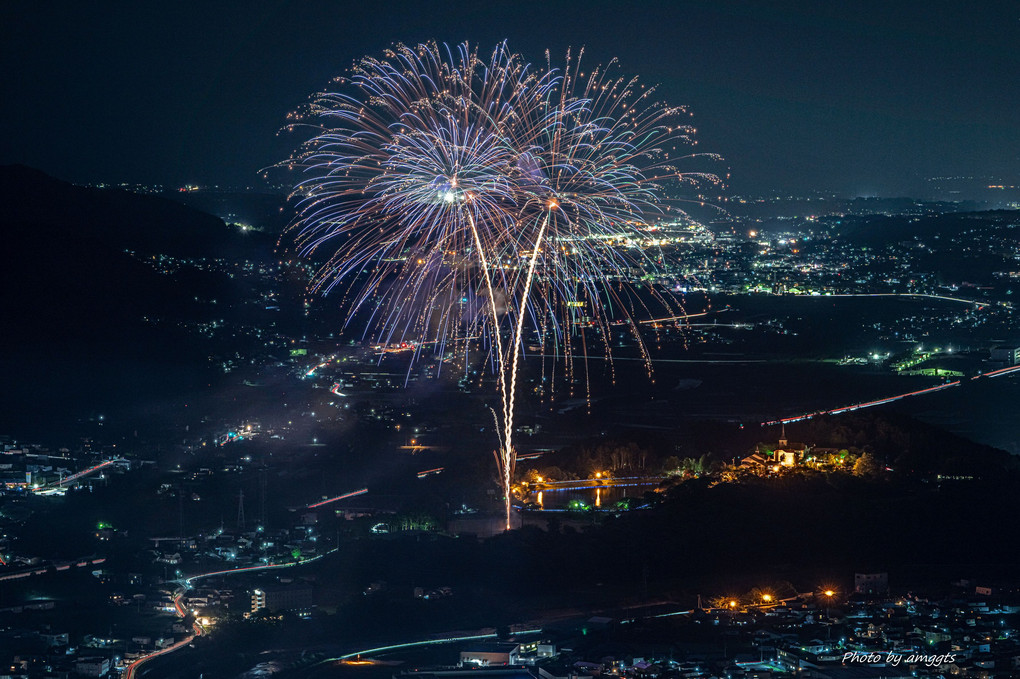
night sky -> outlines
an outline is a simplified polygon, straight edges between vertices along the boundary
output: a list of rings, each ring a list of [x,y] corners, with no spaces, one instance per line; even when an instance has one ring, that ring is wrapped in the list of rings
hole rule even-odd
[[[60,3],[7,1],[0,5],[0,128],[0,163],[22,162],[69,181],[259,185],[257,170],[285,157],[290,146],[276,137],[286,115],[364,54],[378,55],[394,42],[469,41],[486,51],[503,39],[532,61],[541,62],[547,48],[560,58],[569,46],[585,46],[588,64],[619,57],[623,71],[660,85],[663,100],[691,106],[702,150],[724,154],[734,192],[830,190],[852,195],[902,195],[918,189],[926,176],[981,175],[1016,183],[1020,172],[1020,4],[1015,2],[861,1],[488,2],[284,1],[241,3],[86,2]]]

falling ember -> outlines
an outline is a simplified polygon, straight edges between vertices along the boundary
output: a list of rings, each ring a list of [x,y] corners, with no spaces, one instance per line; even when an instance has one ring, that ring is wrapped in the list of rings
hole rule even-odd
[[[361,323],[376,343],[413,342],[415,358],[428,343],[442,356],[450,346],[464,351],[466,371],[471,341],[478,343],[495,371],[501,407],[493,411],[499,438],[496,456],[509,529],[516,453],[513,443],[515,404],[525,335],[534,332],[544,368],[560,356],[569,377],[575,360],[584,361],[595,335],[609,339],[611,320],[626,319],[650,371],[651,364],[633,316],[652,317],[646,300],[624,282],[634,268],[653,272],[658,254],[625,245],[639,238],[638,228],[664,212],[663,191],[671,185],[720,181],[713,174],[681,172],[677,163],[703,154],[672,156],[664,149],[693,146],[693,129],[681,121],[687,110],[645,101],[653,90],[601,67],[586,77],[579,71],[579,58],[568,53],[564,67],[533,66],[501,43],[486,57],[464,43],[453,47],[431,43],[411,47],[399,44],[380,59],[367,57],[337,81],[337,91],[316,95],[306,117],[313,136],[280,166],[301,169],[299,215],[288,232],[301,256],[330,255],[314,279],[310,292],[341,294],[348,324]],[[675,300],[652,287],[654,302],[676,318]],[[608,341],[601,350],[610,358]]]

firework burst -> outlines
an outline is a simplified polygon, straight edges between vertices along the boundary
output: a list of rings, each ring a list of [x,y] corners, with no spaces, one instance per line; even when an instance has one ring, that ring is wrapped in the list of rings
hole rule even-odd
[[[482,347],[496,373],[501,408],[493,411],[499,435],[496,457],[510,528],[511,492],[516,456],[513,441],[517,381],[526,333],[533,332],[544,356],[564,356],[568,375],[598,337],[608,338],[610,319],[627,319],[651,370],[634,318],[649,316],[642,299],[629,284],[635,269],[653,270],[655,261],[641,249],[626,246],[638,228],[668,209],[663,199],[671,184],[717,182],[715,175],[682,172],[677,165],[694,154],[688,111],[653,101],[654,89],[616,74],[615,63],[583,73],[580,58],[568,54],[564,67],[534,67],[502,44],[484,57],[464,43],[452,49],[432,43],[394,48],[380,59],[365,58],[329,92],[316,96],[307,114],[316,133],[285,165],[305,171],[295,191],[300,197],[299,215],[292,228],[297,249],[306,257],[324,249],[330,256],[313,281],[312,292],[342,294],[348,319],[367,318],[366,329],[381,341],[434,342],[440,355],[452,344],[467,352],[473,341]],[[648,285],[649,294],[668,310],[675,301]],[[580,336],[580,353],[574,347],[573,336]]]

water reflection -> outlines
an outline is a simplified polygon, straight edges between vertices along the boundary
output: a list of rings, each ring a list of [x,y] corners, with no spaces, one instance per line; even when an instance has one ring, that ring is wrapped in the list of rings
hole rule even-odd
[[[619,503],[629,500],[640,499],[648,492],[654,490],[658,482],[611,486],[596,486],[580,488],[575,487],[562,489],[548,488],[531,492],[526,499],[533,510],[577,510],[594,509],[608,511],[614,511]]]

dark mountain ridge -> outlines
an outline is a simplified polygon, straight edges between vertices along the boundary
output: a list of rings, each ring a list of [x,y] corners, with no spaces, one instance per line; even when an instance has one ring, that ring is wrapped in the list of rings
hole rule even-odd
[[[211,382],[208,347],[185,332],[184,325],[222,317],[242,293],[238,282],[213,267],[162,268],[156,255],[170,255],[183,263],[192,258],[252,259],[270,255],[272,247],[263,247],[261,234],[242,233],[214,217],[164,198],[134,194],[121,190],[74,186],[24,166],[0,166],[0,230],[4,245],[0,252],[0,327],[0,371],[5,385],[0,432],[38,435],[40,427],[54,432],[93,409],[128,403],[155,411],[155,403],[182,397]]]
[[[18,165],[0,166],[0,200],[4,206],[1,222],[5,238],[13,238],[20,243],[48,244],[63,238],[87,238],[120,250],[126,249],[145,254],[165,254],[177,256],[210,256],[228,252],[238,238],[222,220],[185,205],[156,196],[136,194],[118,189],[103,189],[77,186],[51,177],[40,171]]]
[[[134,329],[144,314],[195,316],[195,297],[215,294],[218,281],[199,275],[167,277],[142,260],[158,254],[181,258],[267,259],[273,255],[269,235],[241,233],[215,217],[162,197],[135,194],[117,189],[100,189],[72,185],[25,166],[1,166],[0,171],[0,228],[5,246],[0,256],[4,293],[0,307],[8,330],[3,343],[17,345],[19,337],[31,336],[34,343],[52,341],[61,343],[120,338]]]

